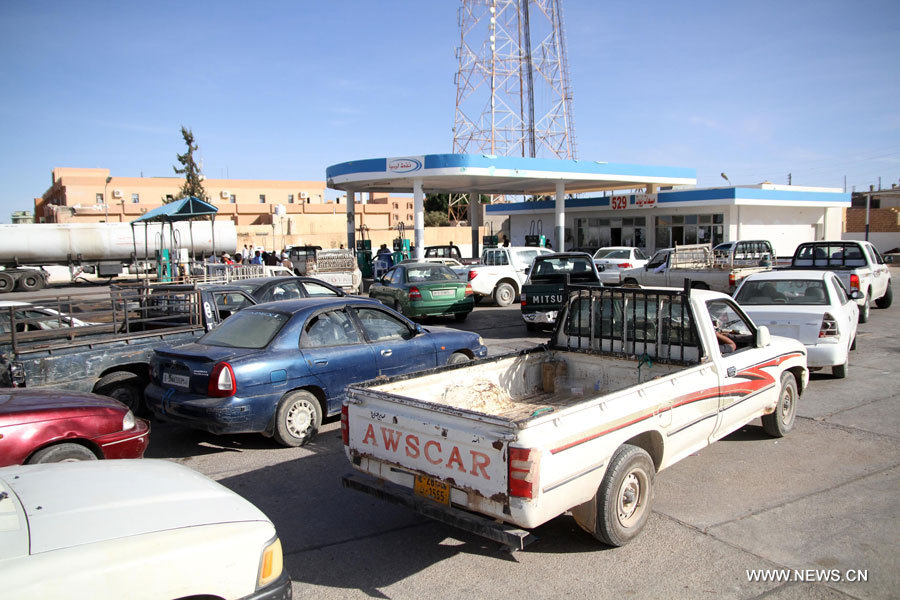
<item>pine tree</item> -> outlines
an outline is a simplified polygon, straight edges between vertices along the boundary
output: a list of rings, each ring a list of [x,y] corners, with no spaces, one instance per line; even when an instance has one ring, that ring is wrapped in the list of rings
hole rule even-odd
[[[209,198],[204,189],[202,183],[202,175],[200,169],[194,160],[193,152],[199,149],[195,143],[192,131],[182,126],[181,133],[188,149],[186,153],[177,155],[178,162],[182,164],[182,168],[173,166],[175,173],[185,175],[185,182],[180,191],[180,198],[192,196],[208,202]]]

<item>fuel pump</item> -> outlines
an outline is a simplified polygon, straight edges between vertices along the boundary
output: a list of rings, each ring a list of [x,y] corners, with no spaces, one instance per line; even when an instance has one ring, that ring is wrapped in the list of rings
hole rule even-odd
[[[373,256],[371,244],[371,240],[369,236],[369,229],[367,225],[363,224],[358,229],[358,236],[356,241],[357,263],[364,278],[372,278],[372,264]]]
[[[397,264],[403,260],[411,258],[411,249],[410,240],[406,238],[405,231],[405,226],[402,221],[397,224],[398,237],[393,240],[393,264]]]

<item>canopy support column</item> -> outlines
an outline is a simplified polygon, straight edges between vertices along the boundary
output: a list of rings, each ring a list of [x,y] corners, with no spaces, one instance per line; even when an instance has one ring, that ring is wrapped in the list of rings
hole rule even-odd
[[[556,185],[555,220],[555,244],[554,249],[559,252],[564,251],[564,234],[565,212],[565,201],[564,197],[565,189],[564,182],[558,181]]]
[[[354,252],[355,250],[355,192],[348,190],[346,196],[347,208],[347,248]]]
[[[468,202],[468,215],[471,228],[472,252],[472,258],[478,258],[480,255],[479,241],[480,243],[479,230],[481,225],[482,213],[482,208],[480,204],[480,194],[476,191],[470,191]]]
[[[415,256],[416,260],[420,260],[424,259],[425,250],[424,245],[424,203],[423,182],[421,178],[413,179],[414,205],[414,230]]]

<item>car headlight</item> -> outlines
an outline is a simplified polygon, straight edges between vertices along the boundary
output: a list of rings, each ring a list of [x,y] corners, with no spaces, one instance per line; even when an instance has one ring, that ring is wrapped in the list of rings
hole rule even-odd
[[[283,557],[280,539],[277,536],[267,544],[262,553],[257,584],[257,589],[263,588],[278,578],[281,574],[283,570]]]
[[[484,341],[483,339],[480,335],[478,338],[478,344],[482,346],[486,345],[484,343]]]
[[[125,431],[129,430],[135,427],[136,423],[135,417],[133,413],[129,410],[125,415],[123,419],[122,426],[122,430]]]

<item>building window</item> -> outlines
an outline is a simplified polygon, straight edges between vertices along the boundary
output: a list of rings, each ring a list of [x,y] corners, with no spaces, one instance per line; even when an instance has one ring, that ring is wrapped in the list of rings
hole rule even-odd
[[[395,202],[394,204],[393,202],[393,207],[394,209],[398,209],[399,208],[399,204]]]
[[[138,193],[132,193],[131,195],[131,199],[132,203],[139,203],[140,201],[140,197]]]
[[[413,208],[413,204],[411,203],[407,203],[407,209],[411,209]]]
[[[104,202],[104,197],[102,193],[97,193],[96,196],[96,203],[99,204],[103,204]]]
[[[407,216],[407,221],[411,222],[412,220],[413,222],[413,216],[409,214]]]
[[[266,203],[266,198],[265,194],[260,194],[259,197],[259,202],[262,203]]]
[[[230,194],[229,198],[229,202],[232,204],[235,204],[237,199],[236,194]]]
[[[294,202],[294,194],[288,194],[288,202],[289,204],[293,204]]]

